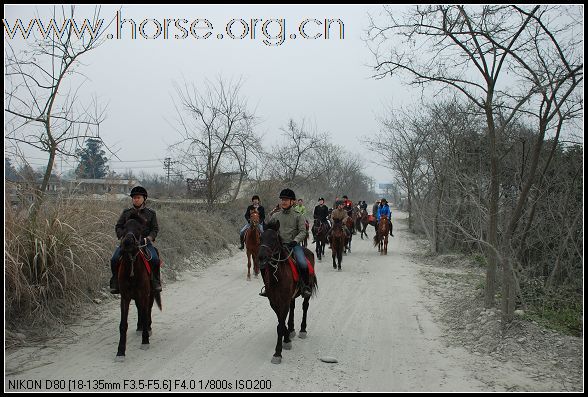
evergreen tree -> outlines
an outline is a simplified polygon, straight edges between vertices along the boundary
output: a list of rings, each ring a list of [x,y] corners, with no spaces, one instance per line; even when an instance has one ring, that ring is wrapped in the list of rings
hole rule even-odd
[[[76,173],[79,178],[96,179],[103,179],[108,173],[109,168],[107,164],[108,159],[105,156],[105,151],[101,149],[102,143],[101,139],[91,138],[86,143],[86,148],[78,151],[78,155],[80,159],[80,162],[76,170]]]

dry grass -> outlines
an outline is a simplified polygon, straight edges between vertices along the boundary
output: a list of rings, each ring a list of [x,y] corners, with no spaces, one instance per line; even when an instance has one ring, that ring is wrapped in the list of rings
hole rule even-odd
[[[67,318],[85,308],[98,296],[102,298],[110,296],[105,293],[110,275],[110,259],[117,243],[114,226],[121,212],[130,205],[130,201],[109,201],[81,200],[77,198],[60,197],[46,201],[35,223],[28,219],[27,209],[17,209],[5,203],[5,299],[6,329],[38,335],[37,330],[49,335],[51,328],[61,327]],[[241,226],[242,209],[221,208],[214,211],[188,205],[176,205],[162,204],[153,201],[147,204],[157,211],[160,232],[156,244],[164,261],[163,277],[165,283],[175,279],[177,274],[191,265],[185,259],[196,253],[201,257],[212,256],[238,242],[238,231]]]

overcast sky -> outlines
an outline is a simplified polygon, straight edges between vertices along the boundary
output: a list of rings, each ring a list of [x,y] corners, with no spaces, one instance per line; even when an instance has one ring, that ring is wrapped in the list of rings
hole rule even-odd
[[[347,5],[245,6],[142,6],[128,5],[121,8],[122,18],[134,20],[137,26],[147,19],[155,19],[163,26],[165,19],[187,20],[186,27],[200,18],[198,33],[204,35],[208,32],[207,23],[212,27],[210,37],[199,40],[190,35],[184,39],[174,39],[174,35],[182,35],[182,30],[169,23],[168,38],[145,39],[139,35],[136,39],[131,38],[129,25],[123,25],[121,39],[113,38],[84,56],[79,70],[88,78],[79,93],[82,100],[94,94],[107,106],[107,118],[100,128],[101,139],[116,151],[122,162],[111,159],[110,168],[120,172],[132,168],[134,172],[163,173],[162,159],[168,155],[167,147],[180,139],[174,128],[175,110],[171,99],[176,95],[172,84],[186,81],[201,86],[205,79],[215,80],[219,75],[226,79],[244,79],[242,93],[260,120],[257,131],[265,137],[264,144],[270,145],[276,141],[281,127],[285,127],[289,118],[299,121],[303,119],[315,126],[318,131],[330,133],[331,141],[364,158],[365,172],[380,182],[393,181],[389,171],[370,162],[370,153],[362,147],[361,138],[370,135],[376,140],[379,127],[377,120],[387,105],[398,107],[412,102],[413,93],[397,79],[374,80],[369,65],[374,62],[363,40],[368,23],[368,13],[379,15],[382,6]],[[5,6],[5,19],[12,24],[19,17],[25,25],[36,16],[50,18],[53,6]],[[339,38],[337,25],[331,27],[329,40],[324,38],[325,19],[340,19],[344,25],[344,39]],[[271,19],[282,20],[266,24],[268,36],[277,37],[280,26],[285,26],[285,40],[280,45],[278,39],[268,40],[262,30],[264,22]],[[233,20],[232,33],[236,37],[245,31],[241,20],[248,22],[249,34],[243,39],[227,38],[226,25]],[[118,7],[103,6],[100,14],[106,23],[115,17]],[[76,21],[91,16],[92,7],[77,8]],[[312,36],[322,33],[323,37],[315,39],[302,39],[298,27],[305,21],[305,34]],[[44,165],[41,154],[28,152],[34,167]],[[154,35],[156,23],[151,20],[145,24],[146,35]],[[258,19],[255,38],[251,38],[252,19]],[[107,31],[116,36],[116,27],[114,23]],[[58,162],[55,169],[59,172],[62,165]],[[72,167],[63,162],[63,170]]]

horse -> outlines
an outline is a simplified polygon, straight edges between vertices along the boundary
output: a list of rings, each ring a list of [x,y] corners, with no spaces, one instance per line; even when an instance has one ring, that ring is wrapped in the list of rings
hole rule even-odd
[[[388,236],[389,230],[389,223],[387,218],[382,217],[378,223],[377,228],[377,232],[374,238],[374,246],[378,246],[378,250],[381,255],[387,255]]]
[[[354,207],[353,215],[354,229],[355,232],[361,232],[361,216],[362,210],[359,209],[359,207]]]
[[[333,224],[331,235],[331,245],[333,264],[333,268],[336,269],[341,270],[341,265],[344,248],[345,247],[346,235],[345,231],[343,229],[342,221],[336,219]]]
[[[146,350],[149,346],[149,339],[151,332],[151,314],[154,300],[161,311],[162,307],[160,292],[153,291],[151,287],[150,272],[147,261],[142,251],[140,243],[144,239],[146,220],[139,215],[131,215],[124,226],[123,236],[121,240],[121,257],[118,267],[118,277],[121,300],[121,318],[119,327],[120,335],[116,360],[124,362],[126,347],[126,337],[128,326],[128,317],[130,301],[134,298],[138,313],[137,332],[142,332],[142,342],[141,349]]]
[[[363,235],[365,234],[367,239],[368,238],[369,238],[366,231],[367,227],[369,224],[369,216],[367,210],[363,209],[360,214],[360,220],[361,228],[360,230],[361,234],[360,236],[363,240]]]
[[[281,363],[282,355],[282,348],[287,350],[291,349],[291,337],[295,336],[294,319],[295,300],[300,294],[300,290],[294,279],[292,269],[287,262],[291,254],[284,246],[279,233],[279,220],[268,223],[262,235],[259,253],[259,259],[262,269],[262,276],[270,305],[276,314],[278,320],[277,333],[277,342],[271,362],[275,364]],[[300,330],[299,338],[303,339],[307,337],[306,326],[307,313],[309,305],[309,298],[304,298],[303,305],[303,316]],[[311,273],[309,268],[309,279],[312,295],[314,295],[318,287],[316,276]],[[309,250],[304,248],[305,257],[314,265],[314,254]],[[286,328],[286,317],[289,313],[288,325]]]
[[[324,256],[326,243],[327,243],[327,234],[329,227],[328,223],[322,221],[318,219],[314,219],[313,230],[315,237],[316,243],[316,247],[315,251],[317,255],[318,260],[322,260],[322,256]]]
[[[345,252],[351,252],[351,243],[354,232],[355,233],[353,220],[351,217],[347,217],[346,219],[345,217],[345,224],[350,233],[348,238],[345,243]]]
[[[251,262],[253,259],[254,270],[254,274],[257,279],[259,272],[258,254],[261,234],[258,228],[260,217],[258,210],[253,210],[250,214],[250,222],[251,226],[245,233],[244,239],[246,247],[247,263],[247,280],[250,281],[251,279],[250,270],[251,272]]]

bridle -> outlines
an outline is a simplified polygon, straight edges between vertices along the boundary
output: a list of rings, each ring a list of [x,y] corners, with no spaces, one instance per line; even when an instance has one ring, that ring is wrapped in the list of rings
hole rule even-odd
[[[124,236],[120,241],[120,245],[130,234],[132,237],[134,242],[136,247],[137,247],[137,251],[134,255],[129,252],[126,253],[130,261],[131,267],[130,277],[134,277],[134,264],[137,257],[142,248],[147,246],[147,244],[141,245],[140,243],[141,239],[141,235],[140,234],[138,239],[135,234],[132,232],[127,232]]]

